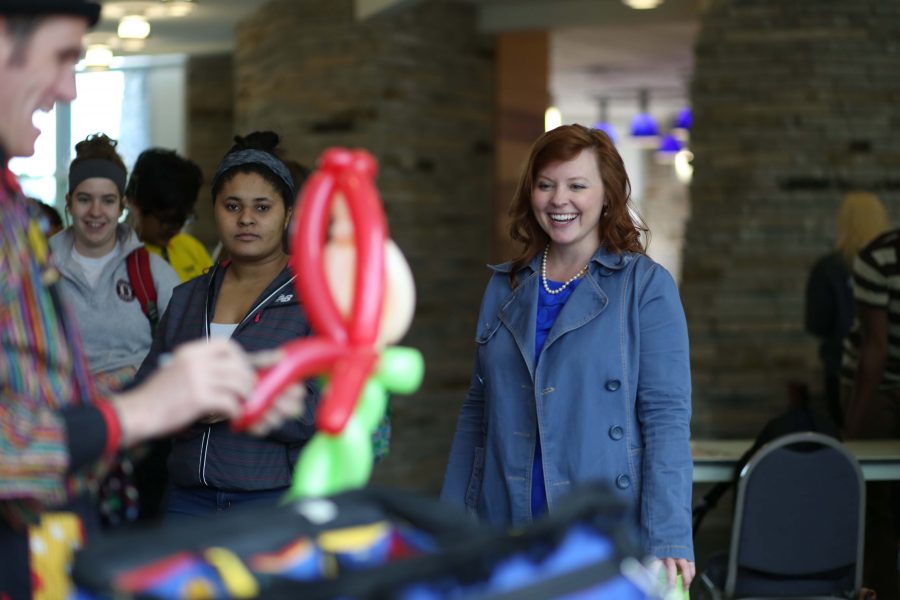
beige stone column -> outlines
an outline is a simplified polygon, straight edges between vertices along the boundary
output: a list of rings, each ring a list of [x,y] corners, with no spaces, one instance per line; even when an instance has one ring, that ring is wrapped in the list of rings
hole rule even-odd
[[[415,396],[393,398],[394,432],[391,457],[376,468],[378,480],[436,491],[441,483],[458,412],[468,387],[474,349],[474,333],[481,294],[489,275],[491,224],[493,215],[494,131],[494,39],[478,32],[475,7],[467,3],[436,1],[410,3],[362,21],[355,18],[353,0],[274,0],[238,26],[234,73],[235,115],[238,132],[269,128],[279,131],[290,155],[311,166],[321,152],[331,146],[364,147],[379,160],[378,185],[385,205],[391,233],[409,260],[417,285],[417,309],[412,329],[404,343],[422,350],[426,363],[425,384]]]

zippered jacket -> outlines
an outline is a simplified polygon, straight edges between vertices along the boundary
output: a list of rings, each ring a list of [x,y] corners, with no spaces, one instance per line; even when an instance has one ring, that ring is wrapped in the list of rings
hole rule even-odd
[[[173,484],[183,487],[207,487],[228,491],[250,491],[280,488],[290,485],[293,467],[300,450],[314,433],[314,416],[318,398],[318,388],[307,381],[306,409],[301,418],[290,420],[263,438],[231,431],[228,421],[209,425],[197,423],[175,437],[168,464],[170,480]],[[157,368],[160,355],[174,350],[178,345],[191,340],[208,339],[208,328],[215,310],[215,304],[227,268],[219,264],[205,274],[175,288],[168,309],[162,317],[149,354],[137,374],[135,383],[140,382]],[[257,299],[231,336],[248,352],[274,349],[286,342],[310,335],[311,329],[293,285],[294,274],[286,267]]]

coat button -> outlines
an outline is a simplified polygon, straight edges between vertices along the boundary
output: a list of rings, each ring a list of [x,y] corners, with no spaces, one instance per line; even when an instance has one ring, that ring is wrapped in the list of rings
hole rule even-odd
[[[620,426],[613,426],[608,429],[608,434],[611,439],[617,441],[622,439],[624,435],[624,429]]]
[[[606,381],[605,387],[608,391],[613,392],[617,391],[620,387],[621,383],[618,379],[611,379]]]
[[[629,488],[631,483],[628,476],[623,474],[618,476],[616,480],[616,485],[618,488],[623,490]]]

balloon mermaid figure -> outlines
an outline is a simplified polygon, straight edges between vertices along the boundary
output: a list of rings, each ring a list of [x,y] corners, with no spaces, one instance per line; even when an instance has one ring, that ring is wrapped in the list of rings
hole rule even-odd
[[[232,424],[235,429],[245,429],[258,420],[287,385],[314,375],[323,375],[327,381],[316,415],[317,431],[299,457],[288,499],[328,495],[365,485],[371,474],[373,462],[372,434],[384,416],[389,393],[410,394],[417,390],[423,378],[424,360],[417,349],[391,346],[407,332],[414,312],[415,294],[411,270],[397,246],[388,238],[386,220],[374,181],[377,169],[376,160],[365,151],[334,148],[322,153],[317,171],[311,176],[299,198],[299,214],[291,238],[291,265],[297,276],[295,283],[315,335],[283,345],[284,357],[277,365],[261,372],[259,382],[241,417]]]

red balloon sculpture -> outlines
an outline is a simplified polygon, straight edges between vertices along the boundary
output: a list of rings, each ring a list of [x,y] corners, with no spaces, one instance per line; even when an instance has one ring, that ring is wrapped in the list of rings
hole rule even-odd
[[[257,420],[285,388],[295,381],[326,371],[332,372],[333,385],[330,393],[323,397],[317,412],[317,428],[332,434],[340,433],[346,423],[377,356],[374,345],[378,330],[384,293],[384,244],[386,240],[385,221],[372,180],[376,172],[375,162],[366,152],[330,149],[321,157],[320,170],[311,176],[301,195],[298,220],[293,234],[291,265],[298,277],[295,282],[313,329],[320,334],[314,338],[298,340],[285,345],[285,359],[261,375],[257,390],[248,403],[245,413],[234,425],[238,429],[246,428]],[[348,203],[353,221],[358,261],[352,311],[347,322],[340,314],[331,294],[323,263],[323,251],[327,238],[331,199],[337,190],[342,192]]]
[[[322,396],[316,415],[317,434],[308,446],[321,446],[311,443],[323,435],[336,439],[342,435],[382,357],[378,347],[385,291],[387,234],[385,218],[374,182],[377,168],[374,158],[364,150],[328,149],[319,160],[319,168],[308,180],[299,199],[299,213],[291,240],[291,267],[297,275],[295,284],[316,335],[283,345],[284,358],[276,365],[260,373],[259,382],[242,415],[233,424],[233,429],[242,430],[256,422],[290,384],[318,374],[327,374],[329,383]],[[348,316],[341,314],[325,269],[325,250],[334,200],[339,193],[345,199],[352,223],[356,262],[352,301]],[[394,377],[381,378],[375,385],[408,393],[418,387],[422,373],[421,355],[407,348],[401,365],[393,367]],[[296,476],[294,494],[329,493],[360,482],[339,482],[335,464],[315,468],[332,475],[307,475],[307,483],[298,486]],[[359,440],[339,450],[320,450],[329,457],[316,457],[317,463],[341,461],[349,449],[359,449]],[[406,383],[395,385],[399,371]],[[386,392],[382,389],[373,393],[383,395],[386,404]],[[370,425],[373,418],[370,414],[366,420]],[[298,471],[304,466],[302,455]]]

